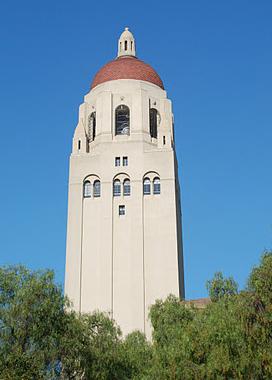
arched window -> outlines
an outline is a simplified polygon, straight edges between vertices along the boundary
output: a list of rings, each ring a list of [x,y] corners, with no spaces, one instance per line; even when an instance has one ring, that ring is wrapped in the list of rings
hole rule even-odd
[[[143,194],[146,195],[150,195],[151,193],[151,185],[150,180],[149,178],[145,178],[143,182]]]
[[[121,105],[117,107],[115,111],[115,135],[129,135],[130,133],[130,113],[129,108],[125,105]]]
[[[131,189],[130,186],[130,181],[129,179],[125,179],[123,183],[123,195],[125,196],[129,196],[130,194]]]
[[[160,194],[160,180],[157,176],[155,179],[154,177],[153,184],[153,194]]]
[[[83,187],[83,194],[84,198],[89,197],[91,197],[91,185],[90,181],[85,181]]]
[[[96,134],[96,112],[92,112],[90,116],[89,115],[88,128],[88,136],[90,141],[94,141]]]
[[[93,196],[96,197],[100,197],[101,189],[100,181],[99,180],[95,180],[97,181],[94,181],[93,188]]]
[[[152,108],[149,110],[150,126],[150,133],[151,137],[156,138],[157,138],[157,127],[158,111],[156,109]]]
[[[120,179],[119,181],[118,179],[114,181],[113,186],[113,196],[120,196],[121,194],[121,184]]]

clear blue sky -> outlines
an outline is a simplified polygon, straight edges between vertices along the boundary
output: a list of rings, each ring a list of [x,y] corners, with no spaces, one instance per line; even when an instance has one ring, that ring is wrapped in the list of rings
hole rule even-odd
[[[62,283],[64,278],[68,175],[68,163],[73,133],[77,121],[79,105],[88,91],[93,76],[103,64],[115,57],[118,37],[125,26],[130,26],[136,39],[138,56],[153,66],[161,76],[174,106],[176,142],[182,192],[184,253],[187,299],[206,296],[205,282],[219,269],[226,275],[233,275],[242,288],[252,266],[258,263],[262,250],[272,248],[272,143],[272,4],[271,0],[257,1],[232,0],[226,1],[130,1],[18,1],[2,2],[0,8],[0,59],[1,173],[0,265],[22,263],[34,268],[54,268],[58,281]]]

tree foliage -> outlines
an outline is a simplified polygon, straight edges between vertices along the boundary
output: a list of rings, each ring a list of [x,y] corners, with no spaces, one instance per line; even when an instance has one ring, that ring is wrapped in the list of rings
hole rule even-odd
[[[66,324],[66,316],[64,312],[65,300],[59,287],[54,284],[53,279],[53,273],[50,271],[38,272],[32,272],[21,266],[9,268],[0,268],[0,371],[2,378],[15,380],[16,379],[25,380],[40,378],[52,378],[57,361],[58,344]]]
[[[213,301],[217,301],[223,298],[224,297],[229,297],[234,295],[238,293],[238,286],[237,284],[232,277],[226,278],[224,278],[222,272],[216,272],[213,279],[208,281],[207,282],[207,288],[209,292],[210,299]]]
[[[216,274],[213,280],[207,282],[212,302],[204,310],[186,309],[188,305],[181,303],[174,297],[169,297],[163,302],[158,300],[150,312],[151,320],[154,327],[153,336],[153,364],[150,378],[167,379],[205,379],[209,380],[218,379],[250,379],[255,380],[272,379],[272,261],[272,253],[266,252],[262,258],[260,265],[253,270],[249,278],[247,289],[238,293],[236,284],[232,278],[225,279],[222,274]]]
[[[272,379],[272,252],[265,252],[259,265],[252,270],[245,290],[238,292],[238,286],[232,278],[224,278],[221,273],[216,273],[213,279],[208,282],[211,303],[204,309],[198,309],[170,295],[166,300],[157,300],[150,310],[150,319],[153,326],[152,341],[148,341],[143,333],[136,331],[123,338],[119,327],[106,315],[98,312],[91,314],[80,315],[70,310],[68,302],[63,295],[61,288],[54,283],[54,277],[51,271],[31,271],[21,266],[15,267],[0,268],[0,379],[11,380],[35,380],[39,379],[88,380],[168,380],[213,380],[227,379],[268,380]]]

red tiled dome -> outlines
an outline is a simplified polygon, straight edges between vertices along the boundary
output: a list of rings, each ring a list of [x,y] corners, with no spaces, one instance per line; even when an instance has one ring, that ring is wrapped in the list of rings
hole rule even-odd
[[[149,65],[135,57],[131,56],[122,56],[108,63],[101,68],[97,73],[94,78],[92,83],[91,88],[92,89],[98,85],[111,80],[126,79],[133,79],[145,81],[152,83],[164,89],[163,83],[159,76],[153,68]]]

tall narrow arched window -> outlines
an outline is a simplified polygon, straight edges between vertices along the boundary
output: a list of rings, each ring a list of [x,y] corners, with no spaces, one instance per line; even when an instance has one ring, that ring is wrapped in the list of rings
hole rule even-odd
[[[150,180],[149,178],[145,178],[143,182],[143,194],[146,195],[150,195],[151,193],[151,185]]]
[[[89,115],[88,126],[88,133],[89,141],[94,141],[96,134],[96,112],[92,112],[90,116]]]
[[[150,133],[151,137],[156,138],[157,138],[157,129],[158,111],[156,109],[152,108],[151,107],[149,111]]]
[[[121,194],[121,184],[120,179],[119,181],[118,179],[114,181],[113,186],[113,196],[120,196]]]
[[[91,197],[91,185],[90,180],[89,182],[88,180],[84,182],[83,189],[83,194],[84,198],[89,197]]]
[[[129,135],[130,133],[130,113],[129,108],[125,105],[121,105],[117,107],[115,111],[115,135]]]
[[[155,179],[154,177],[153,184],[153,194],[160,194],[160,180],[157,176]]]
[[[129,179],[125,179],[123,183],[123,195],[125,196],[129,196],[131,191],[130,182],[130,180]]]
[[[93,196],[96,197],[100,197],[101,193],[101,185],[99,180],[95,180],[93,186]]]

